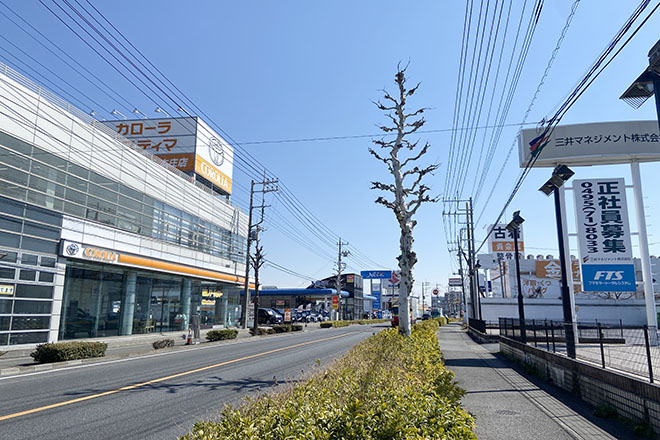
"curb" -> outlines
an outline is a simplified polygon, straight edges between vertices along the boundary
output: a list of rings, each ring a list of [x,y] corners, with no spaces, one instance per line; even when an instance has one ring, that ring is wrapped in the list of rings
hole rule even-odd
[[[56,369],[64,367],[83,365],[123,359],[127,359],[133,357],[138,357],[150,354],[163,353],[181,351],[202,346],[222,345],[232,341],[234,343],[252,340],[259,338],[267,338],[288,335],[294,335],[311,331],[323,330],[320,328],[303,328],[303,332],[289,332],[277,334],[261,335],[254,337],[248,336],[240,337],[240,333],[236,339],[232,339],[210,342],[204,342],[200,344],[186,345],[176,345],[173,347],[156,350],[150,346],[152,345],[144,346],[145,350],[116,355],[112,355],[94,358],[81,359],[52,363],[38,364],[4,368],[0,370],[0,377],[4,377],[15,376],[27,373],[31,373]],[[119,346],[115,346],[112,348],[126,348]]]

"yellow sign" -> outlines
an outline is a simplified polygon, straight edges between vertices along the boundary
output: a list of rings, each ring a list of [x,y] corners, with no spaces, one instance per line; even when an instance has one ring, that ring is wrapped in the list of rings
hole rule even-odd
[[[536,260],[536,277],[541,278],[554,278],[558,279],[561,278],[561,268],[559,260]],[[580,278],[579,263],[576,259],[571,262],[572,270],[572,276],[573,280],[579,280]]]
[[[0,295],[13,295],[14,293],[14,285],[0,285]]]
[[[202,301],[202,305],[215,305],[216,303],[215,299],[210,300],[204,299]]]
[[[202,291],[202,295],[203,297],[214,298],[220,298],[224,295],[223,294],[221,291],[217,291],[213,290],[203,289]]]
[[[232,188],[232,180],[228,176],[221,172],[215,167],[199,155],[195,155],[196,158],[195,163],[195,172],[208,180],[228,193],[231,194]]]

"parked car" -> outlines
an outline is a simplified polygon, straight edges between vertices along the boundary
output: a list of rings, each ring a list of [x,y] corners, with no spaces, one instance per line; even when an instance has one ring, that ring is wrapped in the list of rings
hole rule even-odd
[[[431,318],[431,314],[427,313],[425,313],[423,314],[421,319],[423,320],[427,320]]]
[[[283,317],[272,309],[268,308],[258,308],[258,324],[268,325],[279,324],[283,322]]]

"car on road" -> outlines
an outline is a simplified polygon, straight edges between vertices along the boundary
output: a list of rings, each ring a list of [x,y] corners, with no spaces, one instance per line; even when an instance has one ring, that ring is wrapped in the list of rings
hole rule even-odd
[[[423,313],[422,318],[420,319],[425,320],[431,319],[431,314],[427,313]]]

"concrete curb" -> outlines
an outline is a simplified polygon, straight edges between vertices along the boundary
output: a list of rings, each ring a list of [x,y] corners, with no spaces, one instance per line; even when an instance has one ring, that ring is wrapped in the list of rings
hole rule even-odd
[[[203,342],[199,344],[187,345],[176,345],[173,347],[156,350],[149,345],[140,344],[124,345],[114,345],[108,348],[123,348],[127,347],[144,348],[143,350],[115,355],[111,354],[102,357],[82,359],[61,362],[18,366],[0,369],[0,377],[6,377],[24,374],[57,369],[68,367],[132,358],[152,354],[182,351],[202,346],[210,346],[249,341],[258,338],[269,338],[289,335],[290,336],[305,332],[323,330],[319,327],[304,327],[302,332],[290,332],[266,335],[261,335],[254,337],[250,336],[248,332],[239,332],[237,338],[219,341],[209,342]],[[167,339],[167,337],[153,338],[152,340]]]

